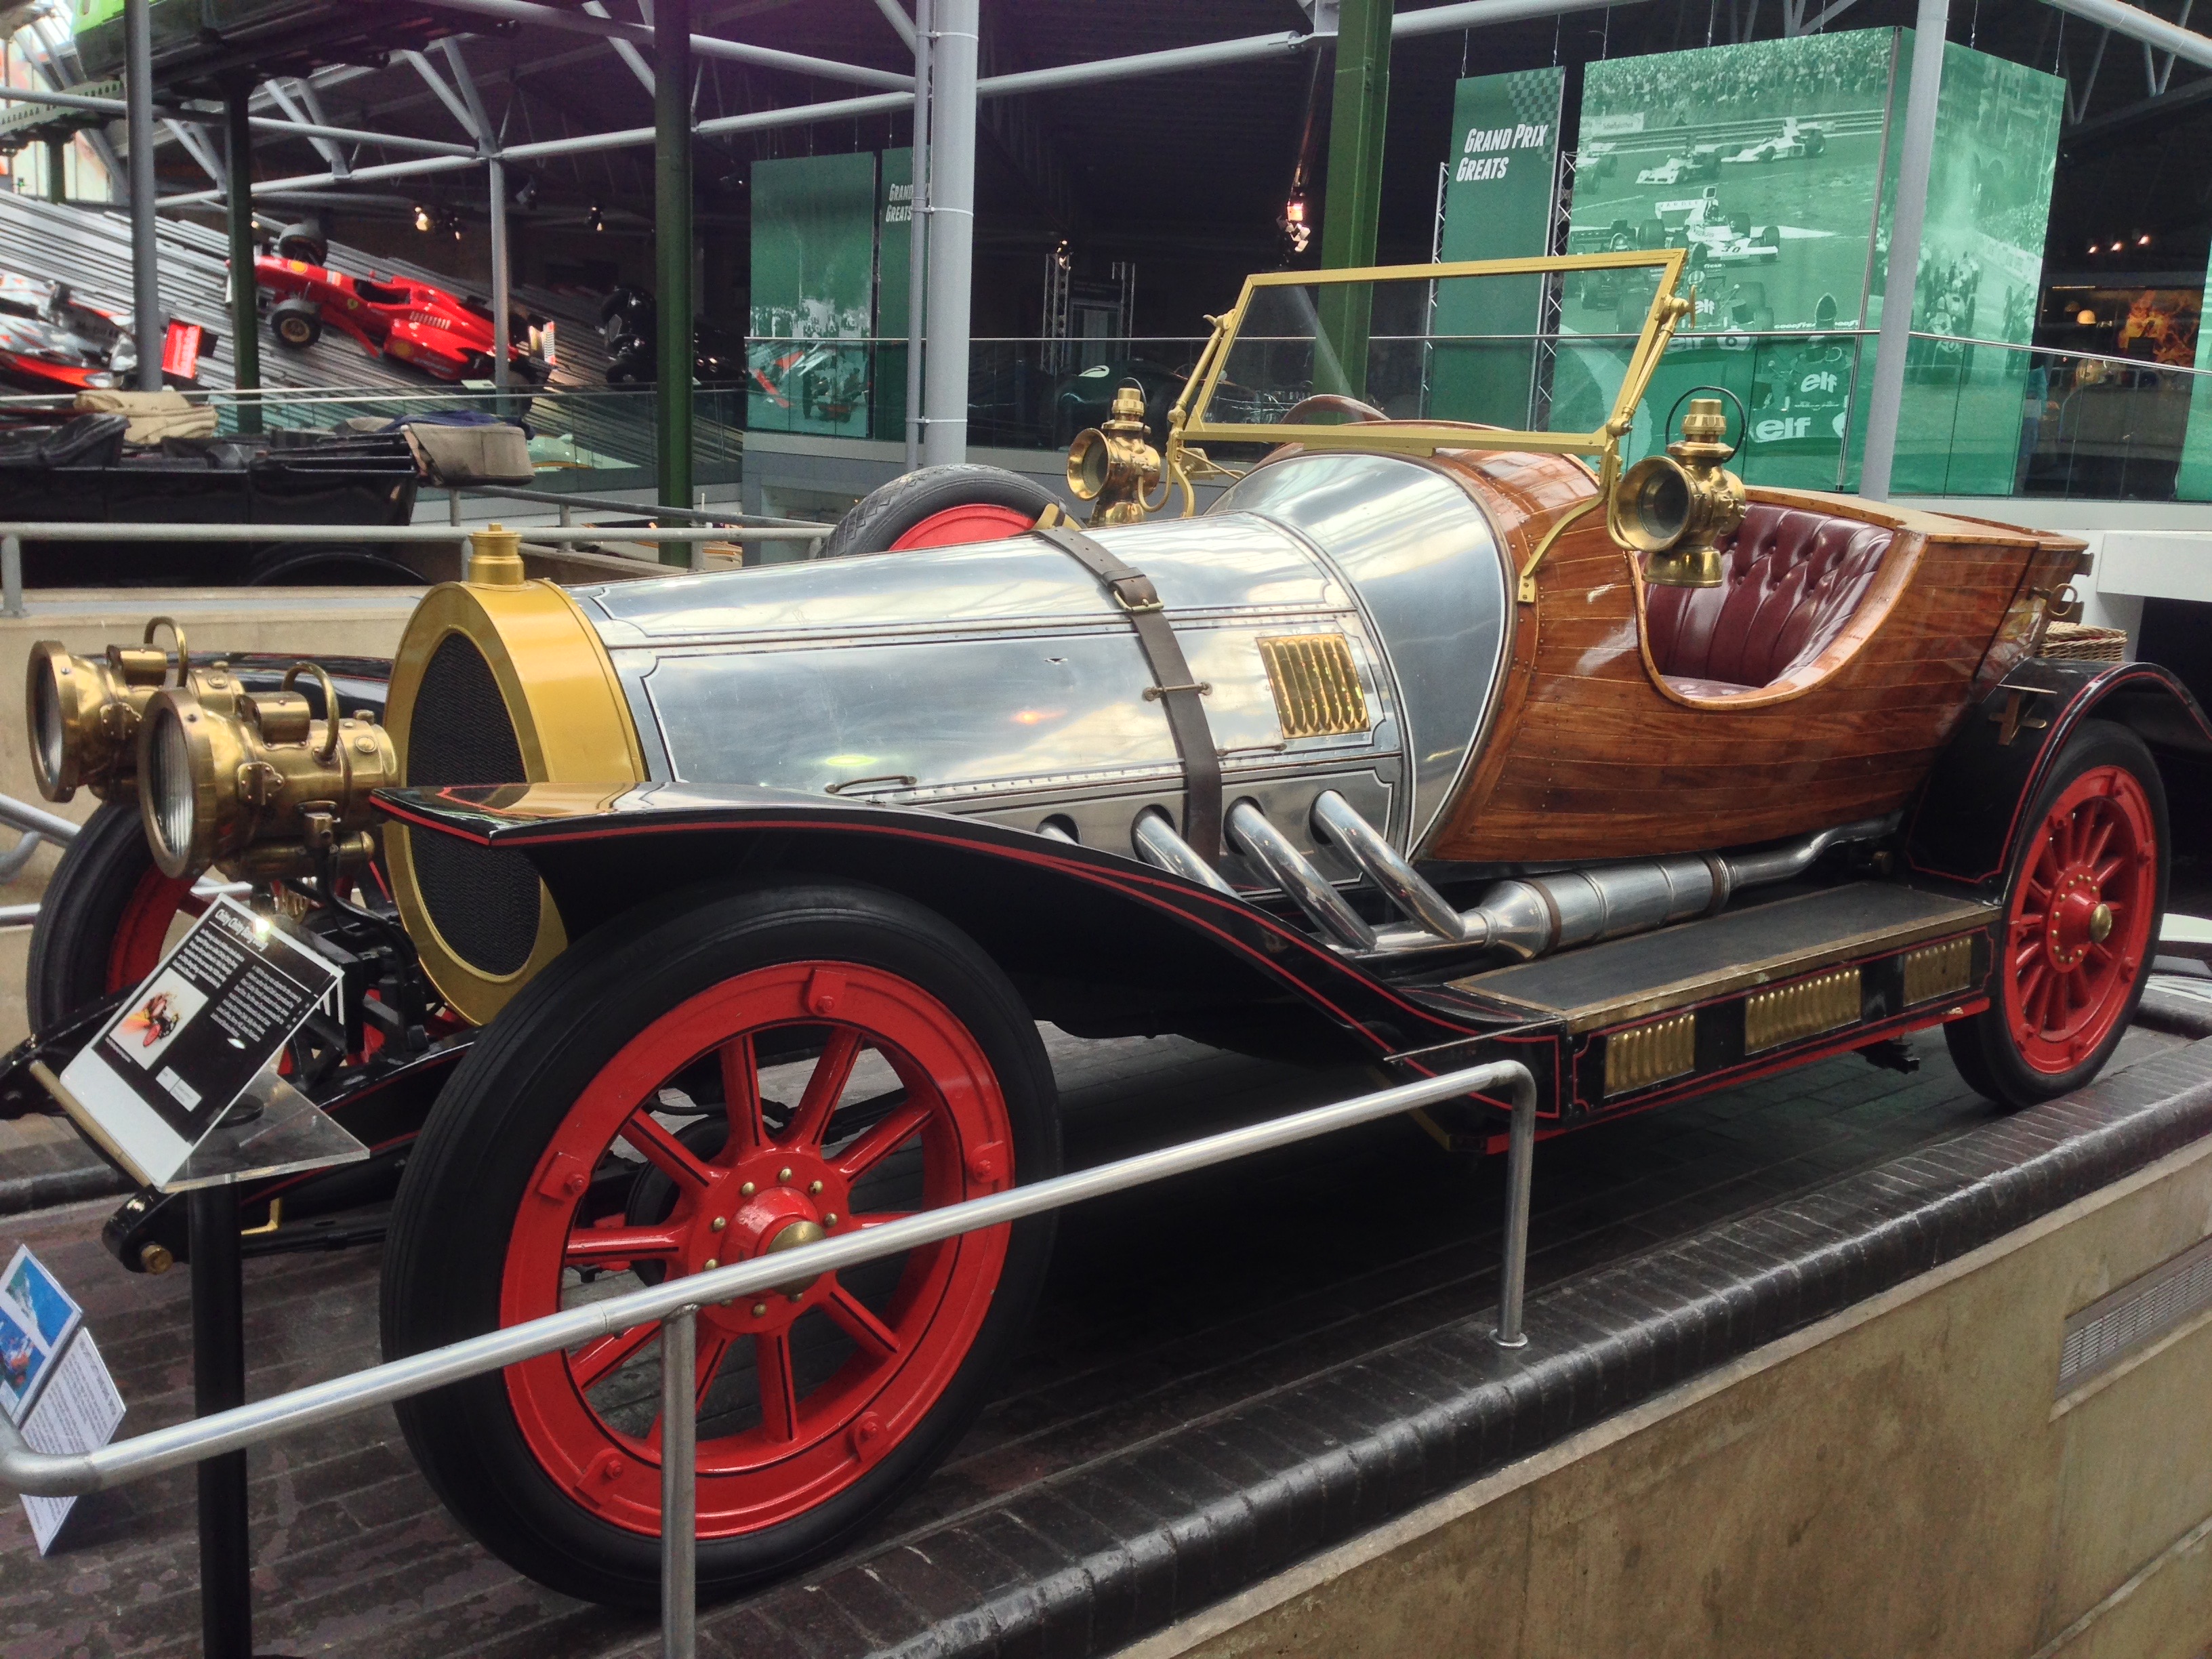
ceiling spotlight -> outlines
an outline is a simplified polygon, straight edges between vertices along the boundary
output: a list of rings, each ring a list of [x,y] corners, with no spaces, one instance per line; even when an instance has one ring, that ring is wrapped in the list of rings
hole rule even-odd
[[[432,216],[427,205],[417,204],[413,208],[415,228],[420,233],[428,233],[433,229]]]
[[[1302,254],[1308,249],[1311,236],[1309,203],[1302,190],[1293,192],[1287,201],[1279,224],[1287,239],[1293,254]]]
[[[2138,236],[2136,242],[2136,246],[2147,246],[2151,244],[2152,239],[2148,234],[2144,234]]]
[[[588,228],[594,232],[603,232],[605,228],[604,218],[599,203],[593,201],[587,209],[586,222]]]
[[[2077,325],[2083,326],[2093,326],[2099,321],[2094,310],[2085,307],[2077,313],[2075,319]]]
[[[2118,252],[2123,251],[2124,245],[2123,241],[2117,240],[2111,245],[2110,252]]]
[[[538,196],[538,188],[534,178],[526,175],[520,188],[514,193],[514,203],[517,208],[526,211],[533,207]]]

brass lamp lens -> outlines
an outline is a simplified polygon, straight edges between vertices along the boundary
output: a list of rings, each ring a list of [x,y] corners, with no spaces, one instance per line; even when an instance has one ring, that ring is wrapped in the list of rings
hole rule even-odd
[[[1620,528],[1633,546],[1646,553],[1664,550],[1679,541],[1686,530],[1692,508],[1692,491],[1681,466],[1664,457],[1650,457],[1632,467],[1620,485],[1623,505],[1620,515]]]
[[[148,763],[147,775],[142,781],[146,805],[145,817],[158,862],[166,872],[180,873],[191,862],[196,823],[197,799],[191,750],[182,722],[174,707],[163,700],[149,710],[151,726],[144,752]]]
[[[1071,445],[1066,465],[1066,477],[1071,490],[1081,500],[1095,500],[1106,485],[1110,461],[1108,446],[1103,433],[1094,427],[1079,433]]]
[[[32,680],[32,721],[37,780],[42,793],[51,799],[62,799],[76,781],[68,775],[67,733],[51,659]]]

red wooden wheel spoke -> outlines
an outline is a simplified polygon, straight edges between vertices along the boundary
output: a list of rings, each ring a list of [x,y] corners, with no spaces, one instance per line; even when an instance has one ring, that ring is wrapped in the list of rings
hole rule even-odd
[[[714,1179],[711,1169],[641,1106],[623,1124],[620,1136],[643,1157],[682,1187],[702,1190]]]
[[[607,1228],[580,1227],[572,1231],[563,1255],[564,1266],[595,1266],[611,1260],[665,1259],[680,1252],[684,1240],[679,1230],[661,1224]]]
[[[833,1027],[787,1131],[781,1139],[782,1145],[795,1147],[813,1147],[821,1145],[830,1118],[842,1097],[863,1048],[861,1034],[853,1027]]]
[[[903,1346],[897,1334],[841,1284],[834,1284],[823,1310],[863,1351],[879,1361],[894,1358]]]
[[[934,1109],[934,1102],[910,1100],[866,1131],[835,1157],[832,1166],[849,1182],[856,1180],[902,1144],[921,1131]]]
[[[772,1443],[789,1443],[798,1438],[799,1410],[794,1369],[788,1336],[782,1334],[763,1334],[753,1338],[763,1437]]]
[[[694,1395],[695,1410],[702,1406],[720,1365],[733,1341],[732,1338],[702,1330],[698,1334]]]
[[[729,1142],[722,1161],[755,1152],[767,1144],[769,1139],[762,1115],[757,1061],[751,1033],[743,1033],[720,1046],[720,1068],[729,1122]]]
[[[569,1370],[578,1389],[586,1392],[626,1362],[659,1333],[659,1324],[650,1322],[594,1340],[568,1358]]]

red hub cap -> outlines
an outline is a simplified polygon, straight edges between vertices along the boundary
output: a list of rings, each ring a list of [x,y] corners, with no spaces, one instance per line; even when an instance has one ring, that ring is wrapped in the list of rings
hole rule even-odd
[[[931,995],[894,974],[854,964],[802,962],[748,972],[690,999],[641,1030],[583,1091],[551,1138],[514,1221],[504,1269],[501,1323],[511,1324],[647,1282],[779,1252],[1010,1186],[1012,1137],[1007,1109],[988,1060],[963,1024]],[[702,1310],[697,1333],[698,1532],[702,1538],[738,1535],[792,1519],[852,1485],[918,1424],[942,1395],[975,1340],[1005,1262],[1007,1233],[1000,1227],[842,1273],[795,1278],[758,1297]],[[509,1370],[507,1385],[522,1431],[542,1467],[582,1505],[608,1522],[652,1534],[659,1522],[658,1327],[648,1323]]]
[[[955,545],[1005,538],[1026,533],[1036,526],[1036,514],[997,504],[975,503],[943,509],[921,520],[892,542],[891,551]]]
[[[2036,1070],[2056,1076],[2075,1068],[2100,1048],[2122,1018],[2148,948],[2155,902],[2157,848],[2153,810],[2139,781],[2123,767],[2107,766],[2087,770],[2068,787],[2034,833],[2010,906],[2002,994],[2004,1016],[2022,1060]]]

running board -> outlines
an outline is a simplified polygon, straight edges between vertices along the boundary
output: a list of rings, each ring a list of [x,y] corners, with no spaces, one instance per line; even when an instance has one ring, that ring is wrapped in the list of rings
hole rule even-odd
[[[1860,882],[1452,981],[1449,987],[1565,1028],[1559,1105],[1572,1116],[1690,1091],[1797,1056],[1851,1047],[1967,1012],[1980,1006],[1990,973],[1998,907],[1879,882]]]

